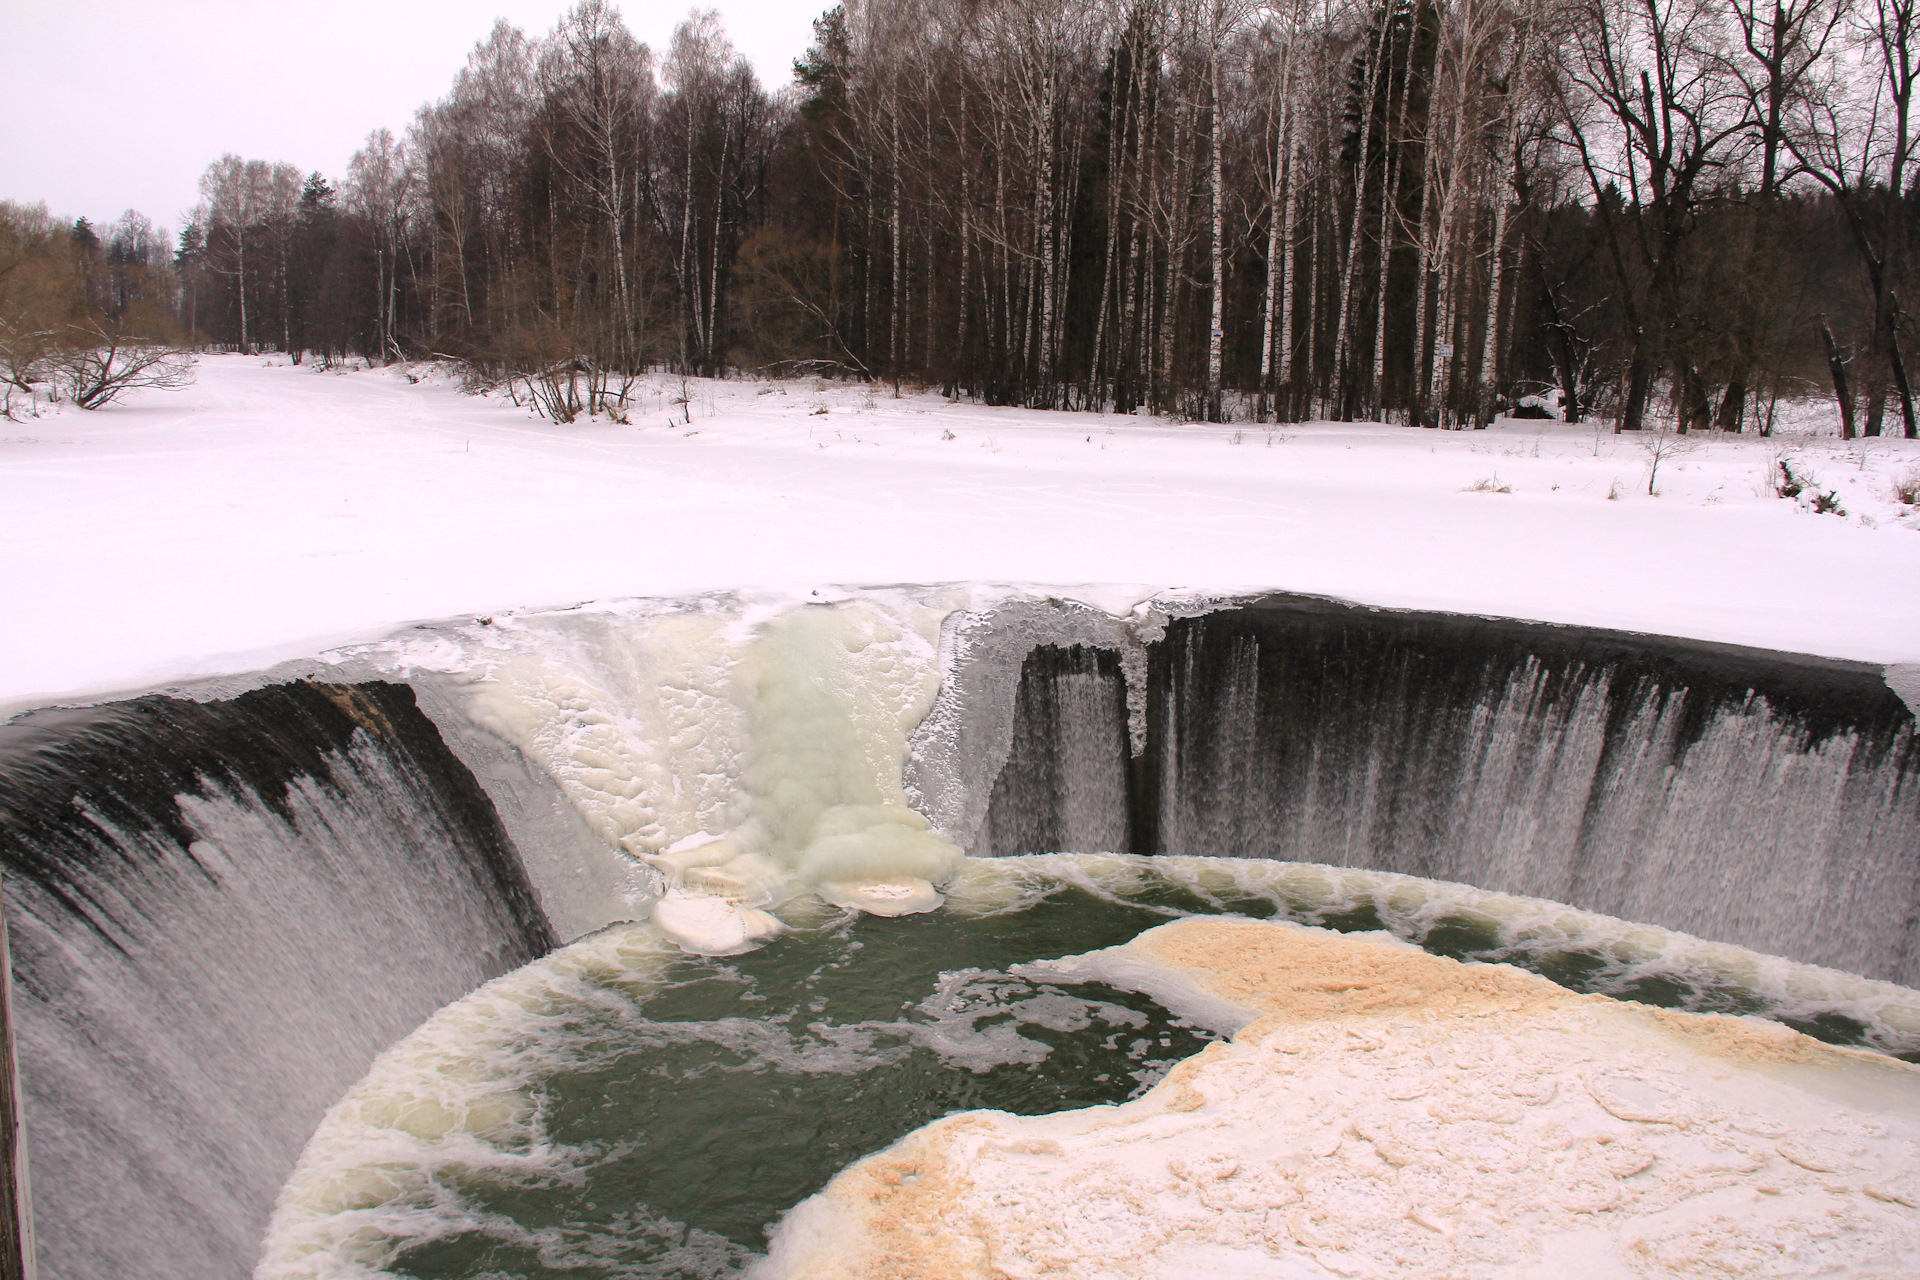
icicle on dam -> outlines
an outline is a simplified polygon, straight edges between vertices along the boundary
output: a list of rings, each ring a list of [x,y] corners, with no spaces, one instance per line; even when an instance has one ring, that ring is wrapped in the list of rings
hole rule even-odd
[[[1157,921],[1219,911],[1390,933],[1439,954],[1514,962],[1571,987],[1681,1008],[1760,1014],[1826,1039],[1920,1061],[1920,885],[1920,757],[1914,672],[1673,639],[1291,598],[1153,601],[1119,615],[1063,599],[899,587],[792,604],[722,596],[580,608],[429,628],[255,676],[18,717],[0,731],[0,842],[34,1235],[42,1280],[194,1280],[336,1275],[737,1275],[760,1259],[768,1224],[847,1164],[948,1111],[985,1105],[1030,1115],[1128,1099],[1206,1037],[1139,995],[1095,983],[1070,989],[1022,975],[1029,962],[1122,943]],[[741,1137],[696,1178],[685,1164],[694,1121]]]

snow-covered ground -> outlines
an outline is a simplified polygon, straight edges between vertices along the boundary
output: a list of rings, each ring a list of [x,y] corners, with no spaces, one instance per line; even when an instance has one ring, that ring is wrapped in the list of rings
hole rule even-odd
[[[649,379],[630,425],[538,421],[502,397],[471,397],[426,370],[320,371],[272,359],[220,355],[201,359],[197,385],[89,413],[69,410],[0,425],[0,528],[8,625],[0,629],[0,704],[12,707],[197,675],[250,669],[422,620],[609,598],[753,587],[800,593],[822,583],[950,582],[1139,583],[1141,597],[1160,588],[1278,588],[1392,606],[1437,608],[1614,627],[1886,662],[1920,660],[1920,513],[1892,496],[1896,479],[1920,473],[1920,444],[1798,435],[1715,439],[1663,460],[1650,497],[1646,442],[1553,423],[1515,420],[1483,432],[1445,433],[1359,423],[1266,427],[998,409],[842,384],[693,381],[685,426],[678,379]],[[1781,456],[1810,487],[1797,502],[1773,493]],[[1813,487],[1834,493],[1845,515],[1813,513]]]

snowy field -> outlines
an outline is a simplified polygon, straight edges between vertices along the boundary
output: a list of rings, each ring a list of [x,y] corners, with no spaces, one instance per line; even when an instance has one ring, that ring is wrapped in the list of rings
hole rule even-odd
[[[1445,433],[1363,423],[1265,427],[999,409],[843,384],[693,381],[683,408],[678,378],[647,381],[630,425],[538,421],[502,397],[471,397],[425,368],[323,372],[273,358],[203,357],[197,385],[89,413],[67,410],[0,425],[0,509],[9,625],[0,630],[0,703],[9,708],[258,666],[375,636],[415,620],[738,586],[804,593],[819,584],[959,581],[1135,585],[1085,594],[1098,603],[1166,588],[1281,589],[1393,606],[1445,609],[1654,632],[1884,662],[1920,661],[1920,511],[1895,499],[1895,481],[1920,474],[1920,444],[1799,434],[1707,440],[1661,462],[1651,497],[1646,443],[1580,426],[1516,420],[1483,432]],[[1797,501],[1774,494],[1781,457],[1809,486]],[[1816,514],[1809,498],[1830,491],[1845,514]]]

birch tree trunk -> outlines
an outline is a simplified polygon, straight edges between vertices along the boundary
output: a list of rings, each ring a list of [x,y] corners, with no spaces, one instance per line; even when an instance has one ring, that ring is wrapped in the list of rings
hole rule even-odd
[[[1039,340],[1037,358],[1037,391],[1042,407],[1053,407],[1055,289],[1058,266],[1056,256],[1058,229],[1056,223],[1055,199],[1057,130],[1055,120],[1057,84],[1050,65],[1042,77],[1043,89],[1037,141],[1042,162],[1039,194],[1036,203],[1036,213],[1040,223]]]
[[[719,307],[720,289],[720,250],[724,216],[724,205],[726,190],[726,171],[731,139],[730,123],[722,119],[722,147],[715,176],[712,235],[709,247],[708,282],[705,303],[702,363],[709,375],[719,372],[716,348],[716,318]]]
[[[1492,422],[1500,346],[1500,329],[1503,256],[1511,202],[1506,191],[1496,185],[1488,293],[1488,309],[1482,344],[1477,418],[1480,425]],[[1504,155],[1512,181],[1501,185],[1510,186],[1516,200],[1522,184],[1519,180],[1521,114],[1518,106],[1530,43],[1532,17],[1531,10],[1522,16],[1506,81]]]
[[[1208,337],[1206,415],[1208,421],[1223,421],[1221,403],[1224,330],[1225,262],[1224,173],[1224,123],[1221,105],[1219,64],[1222,33],[1216,29],[1210,42],[1209,71],[1209,118],[1210,148],[1209,192],[1211,209],[1210,246],[1210,320]]]
[[[1410,420],[1417,425],[1434,425],[1428,418],[1430,365],[1427,347],[1429,300],[1432,289],[1431,269],[1429,256],[1431,240],[1435,234],[1435,210],[1431,199],[1436,160],[1430,123],[1424,140],[1419,201],[1420,223],[1416,240],[1416,260],[1414,310],[1415,330],[1412,352],[1409,401]]]
[[[1267,270],[1262,309],[1262,354],[1260,386],[1263,403],[1273,397],[1278,415],[1276,386],[1273,377],[1277,300],[1286,298],[1288,273],[1291,266],[1293,191],[1289,178],[1292,118],[1292,50],[1290,37],[1281,54],[1284,63],[1279,92],[1280,102],[1279,121],[1273,154],[1272,179],[1268,195],[1268,217]]]
[[[1458,254],[1455,243],[1460,191],[1467,178],[1464,148],[1469,77],[1474,60],[1472,56],[1475,16],[1469,0],[1456,20],[1459,25],[1459,44],[1452,69],[1451,135],[1445,157],[1436,159],[1433,175],[1440,178],[1442,161],[1446,166],[1438,218],[1434,258],[1438,274],[1436,301],[1436,347],[1428,393],[1430,402],[1437,384],[1443,401],[1435,407],[1436,418],[1444,425],[1450,408],[1454,364],[1456,293]]]
[[[240,226],[235,228],[237,289],[240,329],[241,349],[244,354],[252,354],[252,349],[249,337],[248,316],[246,293],[246,264],[245,245],[246,227]],[[376,280],[378,280],[378,251],[376,247]]]
[[[889,193],[890,197],[888,244],[891,260],[891,290],[888,322],[889,362],[896,398],[900,391],[902,356],[904,293],[903,272],[906,256],[901,242],[902,224],[902,159],[899,138],[897,95],[889,92],[890,108],[888,112],[890,135]]]
[[[961,188],[959,233],[960,265],[958,288],[956,293],[958,310],[954,376],[949,386],[966,385],[971,391],[968,352],[972,268],[971,193],[972,166],[968,135],[968,99],[963,78],[959,96],[957,137]]]
[[[1335,388],[1336,418],[1349,421],[1351,414],[1345,382],[1348,368],[1354,281],[1357,277],[1369,171],[1373,103],[1376,96],[1380,59],[1391,24],[1383,21],[1378,46],[1369,51],[1360,129],[1360,148],[1354,182],[1354,202],[1345,258],[1340,271],[1340,297],[1332,372]]]
[[[1170,406],[1175,371],[1173,366],[1179,301],[1180,267],[1185,256],[1187,224],[1190,201],[1187,136],[1191,131],[1188,103],[1184,94],[1175,113],[1173,136],[1175,160],[1169,219],[1170,224],[1159,307],[1159,350],[1156,363],[1154,401],[1155,411],[1163,411]]]
[[[694,166],[695,148],[693,95],[688,91],[682,105],[686,116],[684,134],[685,151],[683,179],[679,282],[682,290],[681,367],[684,372],[691,372],[695,353],[693,346],[699,325],[697,264],[694,257],[693,222],[695,197]]]
[[[1396,120],[1393,114],[1392,62],[1393,44],[1391,34],[1393,18],[1388,16],[1389,34],[1386,40],[1387,109],[1385,114],[1388,130],[1384,141],[1386,146],[1377,249],[1378,262],[1376,310],[1371,368],[1367,391],[1371,408],[1383,417],[1387,324],[1387,305],[1391,255],[1391,217],[1396,194],[1406,96],[1404,78],[1399,110],[1401,118]]]
[[[1321,197],[1316,200],[1313,212],[1310,252],[1310,283],[1307,295],[1309,311],[1307,330],[1307,377],[1297,397],[1301,414],[1308,412],[1308,397],[1311,391],[1322,384],[1316,375],[1325,372],[1318,368],[1320,331],[1322,327],[1324,282],[1323,277],[1323,226],[1333,214],[1327,208],[1332,178],[1329,172],[1324,177]]]

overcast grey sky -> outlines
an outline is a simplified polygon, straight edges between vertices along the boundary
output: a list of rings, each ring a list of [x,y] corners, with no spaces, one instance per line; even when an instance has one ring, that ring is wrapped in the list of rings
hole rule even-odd
[[[210,161],[229,151],[339,177],[370,128],[403,130],[420,104],[444,95],[473,45],[503,16],[533,35],[544,35],[571,4],[566,0],[0,0],[7,66],[0,78],[0,199],[46,203],[55,214],[105,222],[132,206],[174,231],[197,198],[196,179]],[[788,82],[792,60],[809,44],[812,21],[832,0],[713,0],[734,43],[772,89]],[[635,36],[663,53],[672,29],[689,11],[685,0],[626,0],[618,5]]]

